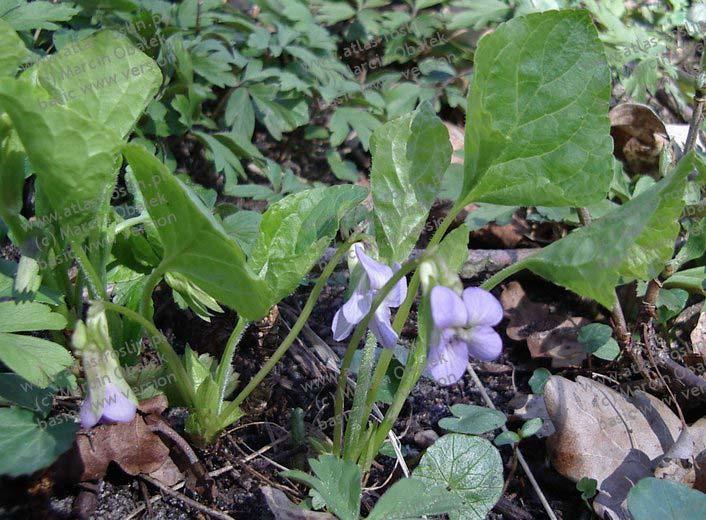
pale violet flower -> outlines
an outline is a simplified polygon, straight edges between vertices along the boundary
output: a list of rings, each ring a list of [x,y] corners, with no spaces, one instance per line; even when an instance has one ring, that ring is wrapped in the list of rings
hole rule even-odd
[[[126,381],[120,364],[111,344],[106,315],[102,305],[94,303],[89,309],[85,325],[82,321],[77,322],[72,338],[72,343],[76,353],[80,355],[85,376],[86,394],[80,410],[81,428],[90,428],[99,423],[131,422],[137,411],[137,399]]]
[[[107,382],[101,392],[93,392],[89,389],[80,410],[80,419],[82,428],[90,428],[99,423],[103,424],[107,423],[130,422],[134,418],[136,411],[136,404],[116,385],[110,382]]]
[[[498,357],[502,349],[502,340],[493,328],[503,319],[503,309],[498,300],[489,292],[479,288],[466,288],[460,296],[450,288],[438,285],[432,288],[430,295],[431,316],[433,322],[426,373],[440,384],[447,385],[455,383],[463,376],[470,356],[483,361],[489,361]]]
[[[357,324],[361,322],[370,310],[373,300],[378,292],[392,277],[394,273],[392,268],[376,261],[367,255],[360,244],[355,244],[354,248],[355,254],[363,270],[361,278],[348,301],[335,314],[332,325],[333,336],[336,341],[342,341],[350,335]],[[391,308],[397,308],[404,300],[407,293],[407,285],[406,280],[403,276],[388,294],[372,316],[369,327],[383,347],[392,348],[397,344],[398,336],[391,326]],[[400,268],[400,264],[394,263],[395,272]]]

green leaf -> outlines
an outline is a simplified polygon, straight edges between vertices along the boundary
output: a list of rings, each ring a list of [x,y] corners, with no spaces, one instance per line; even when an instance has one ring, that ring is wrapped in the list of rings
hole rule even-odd
[[[589,353],[593,353],[605,344],[612,337],[612,328],[608,325],[597,323],[592,323],[581,328],[578,335],[578,339]]]
[[[510,205],[582,206],[598,202],[606,196],[612,177],[612,141],[609,134],[608,107],[611,89],[610,73],[597,31],[588,13],[580,10],[563,10],[533,14],[509,21],[481,39],[475,54],[473,80],[468,101],[466,131],[464,193],[469,193],[468,200]]]
[[[31,383],[41,388],[47,387],[59,373],[73,364],[72,356],[63,346],[37,337],[0,332],[0,360],[13,371]]]
[[[441,515],[458,509],[461,504],[458,495],[448,491],[442,486],[429,487],[426,482],[413,478],[403,478],[392,485],[378,501],[366,520],[406,520],[420,518],[429,515]]]
[[[627,502],[629,510],[635,520],[702,520],[706,509],[706,494],[690,488],[682,484],[668,480],[663,480],[649,477],[641,480],[629,492]]]
[[[253,247],[257,240],[260,225],[263,215],[255,211],[242,210],[228,216],[223,221],[223,226],[227,234],[234,239],[247,255],[250,255]]]
[[[0,373],[0,400],[4,400],[8,402],[33,411],[42,417],[46,417],[51,409],[53,402],[53,396],[55,389],[50,386],[43,389],[31,384],[18,375],[11,373]]]
[[[193,192],[170,173],[166,166],[139,145],[128,144],[122,148],[138,182],[150,216],[156,227],[164,248],[164,255],[160,265],[162,270],[179,272],[221,303],[233,308],[248,319],[260,319],[267,313],[273,301],[268,287],[264,280],[258,277],[246,263],[243,251],[226,233],[218,222]]]
[[[517,443],[521,440],[520,436],[516,433],[512,431],[505,431],[498,435],[494,440],[494,444],[497,446],[501,446],[513,444]]]
[[[468,249],[469,231],[466,225],[463,224],[446,235],[439,245],[437,254],[444,262],[450,271],[454,273],[458,273],[468,258]]]
[[[60,26],[52,22],[64,22],[69,20],[79,12],[79,8],[69,2],[55,3],[41,0],[30,2],[22,0],[0,0],[0,17],[12,26],[16,31],[36,29],[58,30]]]
[[[14,76],[20,64],[28,57],[29,53],[22,41],[12,28],[7,22],[0,18],[0,76]]]
[[[596,495],[597,491],[597,482],[595,479],[584,477],[576,484],[576,489],[582,493],[582,500],[588,500],[592,498]]]
[[[123,34],[105,30],[94,34],[85,39],[63,48],[57,53],[39,62],[27,71],[50,95],[53,100],[64,105],[83,116],[110,128],[122,137],[127,135],[155,95],[162,81],[162,75],[156,62],[137,48]]]
[[[534,394],[542,395],[544,392],[544,387],[546,383],[551,375],[551,372],[545,368],[537,368],[533,373],[528,383]]]
[[[620,281],[621,270],[625,264],[626,255],[635,250],[631,247],[644,232],[652,236],[652,229],[648,225],[655,211],[659,212],[663,196],[671,198],[674,184],[683,186],[684,178],[691,170],[680,166],[674,173],[648,189],[604,217],[587,226],[574,231],[568,236],[544,248],[538,253],[511,267],[514,272],[523,268],[528,268],[537,274],[582,296],[593,299],[610,309],[614,301],[614,290]],[[650,248],[643,240],[643,252]]]
[[[502,412],[484,407],[480,406],[463,404],[456,404],[451,407],[451,411],[455,417],[450,417],[442,418],[438,423],[441,428],[452,432],[468,434],[482,434],[499,428],[505,424],[506,418]]]
[[[668,278],[663,285],[664,288],[682,288],[691,292],[705,294],[706,292],[706,267],[701,266],[679,271]]]
[[[309,459],[309,463],[315,476],[309,475],[301,471],[293,470],[282,472],[282,476],[300,481],[319,493],[329,510],[341,520],[359,520],[361,493],[361,477],[359,468],[356,464],[339,459],[332,455],[323,455],[316,459]]]
[[[19,303],[11,301],[0,302],[0,332],[18,332],[40,330],[60,330],[65,328],[67,323],[65,318],[60,314],[52,312],[50,307],[42,304],[33,302]]]
[[[673,172],[670,173],[666,184],[661,192],[659,203],[637,240],[629,248],[624,262],[620,268],[621,275],[627,279],[647,280],[657,277],[673,255],[675,241],[680,229],[679,219],[684,207],[684,194],[688,175],[693,171],[695,167],[703,168],[702,160],[692,152],[681,159]]]
[[[36,416],[30,411],[17,408],[5,408],[0,410],[0,474],[14,477],[31,473],[48,466],[52,463],[73,444],[75,434],[80,426],[66,415],[46,421],[46,425],[40,424]]]
[[[390,262],[401,262],[405,260],[414,246],[423,228],[429,211],[438,193],[442,178],[450,162],[451,150],[447,128],[426,104],[412,113],[389,122],[375,131],[371,140],[372,163],[371,180],[375,217],[376,238],[382,258]]]
[[[330,138],[331,146],[336,147],[344,142],[349,133],[349,128],[353,129],[356,133],[364,149],[368,151],[369,145],[369,141],[372,134],[380,125],[380,121],[368,112],[362,109],[349,107],[340,107],[332,114],[329,124],[332,133]]]
[[[477,208],[471,211],[467,216],[465,221],[470,231],[479,229],[492,222],[494,222],[500,226],[508,224],[519,207],[513,206],[507,206],[479,203]]]
[[[256,116],[267,128],[270,133],[275,139],[280,140],[284,132],[289,132],[309,122],[308,106],[304,98],[291,95],[280,94],[275,87],[262,83],[251,85],[248,90],[256,108]]]
[[[443,486],[458,496],[462,504],[456,511],[449,513],[450,520],[483,520],[501,496],[503,483],[503,473],[500,455],[490,442],[482,438],[458,434],[448,434],[436,441],[425,453],[413,473],[413,477],[421,480],[430,486]]]
[[[345,185],[317,188],[292,194],[269,206],[262,218],[259,237],[253,248],[250,265],[266,279],[273,292],[276,301],[292,293],[323,253],[337,232],[340,221],[347,212],[362,201],[367,196],[367,190],[361,186]]]
[[[109,190],[117,176],[116,154],[120,143],[120,137],[110,129],[98,123],[91,117],[84,116],[62,105],[51,104],[45,91],[25,81],[6,79],[0,81],[0,105],[9,115],[37,175],[36,187],[41,198],[43,210],[38,212],[40,219],[48,223],[57,220],[65,225],[65,232],[72,238],[80,238],[90,227],[90,222],[96,222],[96,212],[106,203]],[[82,228],[85,223],[88,229]]]
[[[520,429],[519,434],[522,438],[526,438],[530,437],[538,432],[542,427],[542,418],[533,418],[523,424],[522,428]]]
[[[343,160],[337,150],[331,149],[326,154],[326,160],[332,172],[337,179],[344,181],[354,182],[358,181],[359,176],[357,166],[352,162]]]

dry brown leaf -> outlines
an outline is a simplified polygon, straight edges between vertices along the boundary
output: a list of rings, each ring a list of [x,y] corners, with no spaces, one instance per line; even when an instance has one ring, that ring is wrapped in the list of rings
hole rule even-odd
[[[513,281],[506,286],[500,296],[501,303],[509,320],[506,330],[508,337],[517,341],[526,340],[532,357],[546,357],[551,358],[553,367],[565,367],[579,365],[588,356],[577,338],[580,328],[590,323],[587,319],[578,317],[568,316],[552,313],[549,305],[532,302],[528,297],[519,283]]]
[[[157,435],[152,432],[142,416],[137,414],[132,422],[97,426],[84,435],[77,436],[78,457],[83,466],[83,473],[80,480],[97,480],[104,476],[110,463],[115,462],[122,470],[131,475],[148,474],[158,470],[169,457],[169,450]]]
[[[625,503],[629,490],[639,479],[652,475],[661,456],[673,446],[681,431],[681,422],[664,403],[650,395],[639,392],[632,397],[632,403],[622,395],[604,385],[580,376],[573,382],[560,376],[552,376],[546,384],[544,394],[547,411],[557,432],[548,438],[547,447],[552,463],[559,473],[575,482],[584,477],[593,478],[598,482],[599,495],[593,505],[600,515],[605,516],[608,511],[616,518],[626,518]]]
[[[555,433],[555,429],[547,411],[543,396],[535,394],[517,394],[507,405],[514,409],[513,417],[525,421],[536,418],[542,419],[542,426],[539,431],[534,435],[539,438],[545,438]]]
[[[288,499],[284,492],[278,489],[264,485],[261,490],[268,507],[276,520],[335,520],[334,516],[327,513],[304,510],[298,507]]]
[[[626,164],[629,171],[633,173],[654,173],[658,171],[660,154],[664,147],[669,141],[667,129],[657,114],[648,106],[635,103],[625,103],[616,106],[610,111],[609,115],[611,122],[611,135],[614,141],[614,155]]]
[[[452,163],[463,164],[463,154],[465,138],[465,133],[463,128],[449,122],[444,122],[444,123],[448,130],[453,152],[451,160]]]
[[[706,357],[706,312],[702,311],[699,317],[697,324],[690,334],[691,343],[694,352]]]

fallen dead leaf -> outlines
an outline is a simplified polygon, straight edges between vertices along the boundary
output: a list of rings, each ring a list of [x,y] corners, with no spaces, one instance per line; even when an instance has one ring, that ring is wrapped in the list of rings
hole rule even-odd
[[[452,163],[463,164],[463,154],[465,138],[465,133],[463,128],[446,121],[444,123],[448,130],[453,153],[451,160]]]
[[[668,133],[664,124],[654,111],[646,105],[634,103],[625,103],[616,106],[609,113],[611,124],[611,135],[614,141],[614,155],[625,164],[631,173],[646,173],[653,174],[658,171],[660,154],[664,147],[669,141]]]
[[[546,384],[544,396],[548,414],[557,432],[548,438],[547,447],[552,463],[559,473],[575,482],[584,477],[594,478],[598,483],[599,494],[594,502],[595,511],[605,518],[608,512],[616,518],[628,518],[625,503],[629,490],[641,478],[652,476],[662,456],[673,446],[681,431],[681,422],[663,402],[648,394],[638,392],[629,400],[621,394],[600,383],[580,376],[573,382],[560,376],[552,376]]]
[[[584,318],[557,314],[552,312],[549,305],[533,302],[528,298],[520,283],[512,281],[508,284],[501,293],[500,300],[509,321],[506,332],[511,339],[518,341],[526,341],[530,352],[533,358],[547,357],[552,359],[552,367],[566,367],[580,365],[587,356],[585,350],[577,340],[579,329],[591,322]]]
[[[514,411],[513,416],[518,419],[525,421],[536,418],[542,419],[542,426],[539,431],[535,434],[538,438],[545,438],[555,433],[556,431],[547,411],[546,404],[542,395],[530,394],[517,394],[508,404]]]
[[[706,356],[706,311],[702,311],[700,315],[697,323],[690,335],[691,343],[694,352],[699,354],[702,356]]]
[[[261,492],[267,505],[276,520],[335,520],[334,516],[327,513],[304,510],[298,507],[288,499],[284,492],[278,489],[267,486],[263,486]]]

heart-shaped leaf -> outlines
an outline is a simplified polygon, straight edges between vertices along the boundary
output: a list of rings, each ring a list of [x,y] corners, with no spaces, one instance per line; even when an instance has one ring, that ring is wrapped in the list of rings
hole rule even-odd
[[[612,144],[608,114],[611,86],[610,73],[597,31],[587,10],[562,10],[539,13],[513,19],[482,38],[475,53],[473,81],[468,100],[464,170],[464,194],[469,194],[467,200],[509,205],[584,206],[598,202],[606,196],[612,177]]]
[[[650,478],[641,479],[631,490],[628,496],[628,507],[635,520],[702,520],[706,511],[706,494],[690,488],[682,484],[668,480]]]
[[[427,450],[413,474],[414,478],[421,480],[431,486],[443,486],[457,495],[462,504],[457,510],[449,513],[450,520],[483,520],[501,496],[503,482],[501,458],[496,448],[489,442],[483,438],[459,434],[448,434],[439,439]]]

